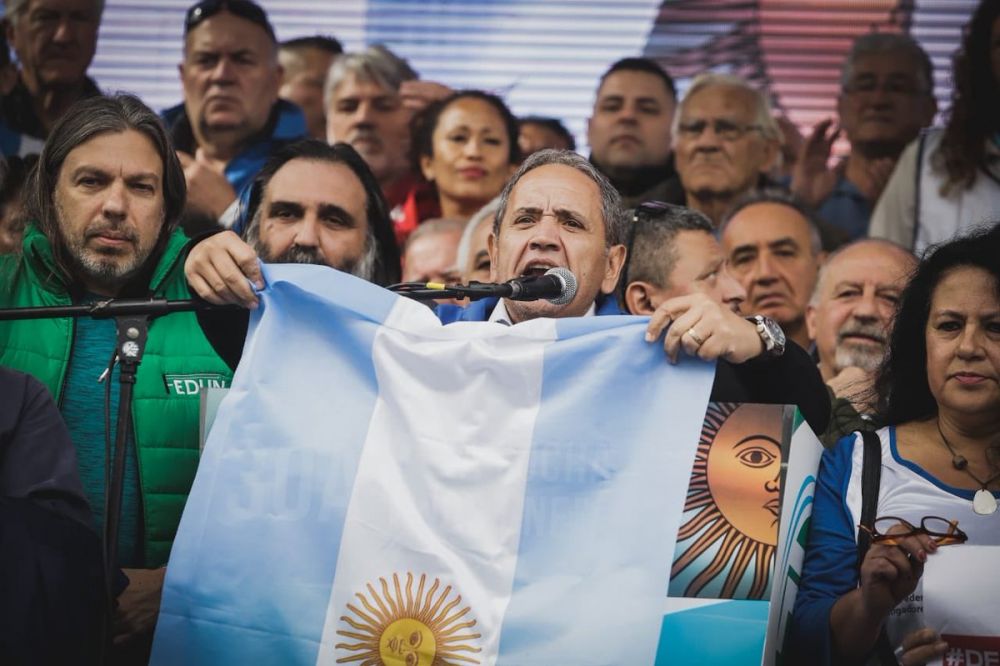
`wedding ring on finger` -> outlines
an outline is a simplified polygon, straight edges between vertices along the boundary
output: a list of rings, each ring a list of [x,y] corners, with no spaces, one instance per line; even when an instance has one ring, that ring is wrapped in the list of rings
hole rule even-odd
[[[686,331],[686,333],[699,347],[703,345],[704,341],[697,333],[693,326]]]

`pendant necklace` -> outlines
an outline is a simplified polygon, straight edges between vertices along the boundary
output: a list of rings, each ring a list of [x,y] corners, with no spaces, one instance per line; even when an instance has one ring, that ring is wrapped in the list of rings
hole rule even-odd
[[[952,456],[952,465],[956,470],[963,471],[980,484],[981,488],[975,492],[973,503],[974,512],[979,515],[989,515],[995,513],[998,508],[998,502],[994,495],[988,490],[988,486],[1000,477],[1000,472],[984,481],[974,474],[968,467],[968,462],[966,458],[958,454],[944,435],[941,429],[939,419],[936,424],[940,437]]]

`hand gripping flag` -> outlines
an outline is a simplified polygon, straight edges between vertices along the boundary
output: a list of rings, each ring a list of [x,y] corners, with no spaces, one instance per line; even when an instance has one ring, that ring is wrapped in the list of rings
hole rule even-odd
[[[170,557],[151,664],[156,666],[366,664],[425,666],[452,664],[652,664],[656,655],[675,539],[714,372],[714,366],[687,358],[671,366],[659,343],[644,343],[645,319],[621,316],[537,320],[511,327],[485,322],[441,325],[429,308],[344,274],[317,266],[268,266],[260,310],[254,311],[242,361],[214,422]]]

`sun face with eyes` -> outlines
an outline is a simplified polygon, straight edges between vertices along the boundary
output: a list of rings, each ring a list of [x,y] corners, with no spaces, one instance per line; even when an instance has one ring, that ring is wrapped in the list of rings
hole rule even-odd
[[[781,430],[781,406],[722,403],[712,403],[709,407],[694,466],[685,509],[686,520],[678,534],[678,548],[671,576],[672,581],[692,566],[701,571],[687,571],[684,579],[690,579],[682,596],[698,596],[719,576],[725,574],[720,593],[710,595],[728,599],[736,596],[752,563],[753,572],[746,598],[762,598],[766,592],[776,544],[780,508]]]

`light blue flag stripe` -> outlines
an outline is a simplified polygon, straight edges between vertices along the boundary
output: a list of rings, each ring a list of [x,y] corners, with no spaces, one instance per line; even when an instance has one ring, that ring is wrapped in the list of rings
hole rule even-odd
[[[760,600],[727,600],[719,603],[671,613],[663,617],[663,628],[655,666],[669,666],[680,663],[691,663],[694,655],[698,664],[743,664],[753,666],[761,662],[768,619],[769,602]]]
[[[169,563],[152,661],[153,666],[218,666],[224,664],[284,665],[315,663],[339,549],[343,522],[377,390],[371,351],[375,334],[398,297],[326,268],[314,266],[263,267],[268,286],[261,295],[262,309],[252,315],[248,345],[268,351],[275,363],[240,366],[206,446]],[[333,347],[345,353],[314,355],[304,350]],[[294,399],[278,391],[290,385],[300,388]],[[304,291],[296,283],[307,284],[317,294]],[[324,422],[316,423],[316,413],[325,415]]]
[[[598,317],[558,322],[560,342],[545,349],[542,401],[533,437],[520,545],[511,600],[501,630],[499,663],[522,666],[563,663],[572,654],[576,664],[652,664],[655,658],[681,504],[714,374],[714,365],[687,358],[672,368],[665,363],[662,344],[643,342],[646,320],[634,317],[635,325],[622,327],[623,317]],[[671,442],[688,442],[687,462],[678,463]],[[580,363],[600,352],[600,365]],[[669,411],[672,421],[649,417]],[[613,333],[590,334],[617,326]],[[581,411],[581,405],[594,405],[592,412]]]

